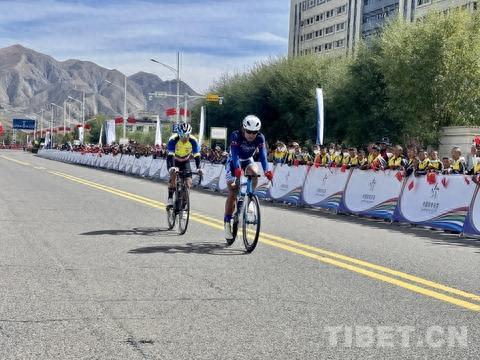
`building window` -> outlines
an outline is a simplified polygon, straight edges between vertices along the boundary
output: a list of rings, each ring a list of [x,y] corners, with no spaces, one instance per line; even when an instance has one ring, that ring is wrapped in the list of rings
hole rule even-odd
[[[336,30],[337,32],[342,31],[345,29],[345,23],[341,23],[336,25]]]
[[[417,6],[425,5],[426,4],[430,4],[431,2],[431,0],[417,0]]]
[[[325,0],[317,0],[317,5],[319,5],[325,2]]]
[[[346,10],[346,5],[344,5],[337,8],[337,14],[341,14],[345,12]]]
[[[131,125],[126,125],[126,131],[130,131],[129,132],[133,131],[133,126]]]
[[[325,29],[325,35],[333,34],[334,32],[334,26],[333,25],[326,28]]]
[[[144,128],[144,126],[137,126],[136,129],[136,131],[141,132],[143,132]]]

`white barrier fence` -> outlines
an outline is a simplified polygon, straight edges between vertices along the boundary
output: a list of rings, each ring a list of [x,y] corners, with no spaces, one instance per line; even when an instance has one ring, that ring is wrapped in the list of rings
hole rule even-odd
[[[274,177],[271,185],[261,172],[256,193],[259,197],[292,204],[328,209],[336,211],[391,220],[476,235],[480,235],[480,204],[479,187],[466,176],[460,175],[437,175],[434,183],[428,183],[425,176],[417,177],[411,176],[405,180],[397,171],[365,171],[356,169],[343,171],[339,168],[276,165],[268,164],[273,167]],[[132,155],[104,155],[53,150],[39,150],[38,156],[53,160],[111,170],[161,181],[167,181],[169,176],[165,159],[154,159],[150,156],[137,158]],[[200,186],[216,191],[227,192],[225,165],[202,162],[203,176]],[[194,178],[194,184],[199,181]]]

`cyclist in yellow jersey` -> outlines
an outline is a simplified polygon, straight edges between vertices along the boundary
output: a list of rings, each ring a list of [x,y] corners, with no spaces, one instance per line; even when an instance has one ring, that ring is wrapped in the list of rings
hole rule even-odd
[[[186,123],[178,124],[178,132],[170,137],[167,147],[168,152],[167,159],[167,167],[170,174],[170,178],[168,190],[168,195],[167,206],[173,206],[173,199],[172,199],[176,184],[175,182],[176,178],[175,171],[183,171],[188,188],[191,188],[192,184],[192,176],[190,164],[190,160],[192,156],[195,160],[196,167],[199,175],[203,173],[200,167],[200,150],[197,139],[191,135],[192,128],[190,124]]]

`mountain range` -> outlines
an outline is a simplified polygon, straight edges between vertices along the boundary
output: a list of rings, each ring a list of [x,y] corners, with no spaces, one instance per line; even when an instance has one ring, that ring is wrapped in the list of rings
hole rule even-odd
[[[64,101],[69,101],[68,110],[76,119],[80,119],[81,105],[77,102],[69,100],[69,96],[82,101],[83,92],[85,96],[85,110],[86,118],[99,113],[106,114],[110,116],[123,115],[124,109],[124,87],[125,75],[117,70],[104,68],[92,62],[72,59],[64,61],[58,61],[52,57],[17,44],[0,49],[0,110],[26,114],[38,113],[42,109],[51,109],[51,102],[63,106]],[[176,94],[176,80],[164,81],[154,74],[143,72],[139,72],[127,77],[127,110],[129,114],[137,114],[143,110],[165,117],[165,109],[175,107],[176,99],[172,97],[166,98],[149,98],[149,93],[157,91]],[[189,85],[180,81],[180,94],[198,95]]]

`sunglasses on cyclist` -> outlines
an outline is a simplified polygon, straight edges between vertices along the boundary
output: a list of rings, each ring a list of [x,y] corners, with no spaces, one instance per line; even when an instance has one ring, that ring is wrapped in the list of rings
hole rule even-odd
[[[179,134],[179,137],[182,138],[188,138],[189,136],[189,134]]]
[[[245,130],[246,133],[251,135],[258,134],[258,131]]]

